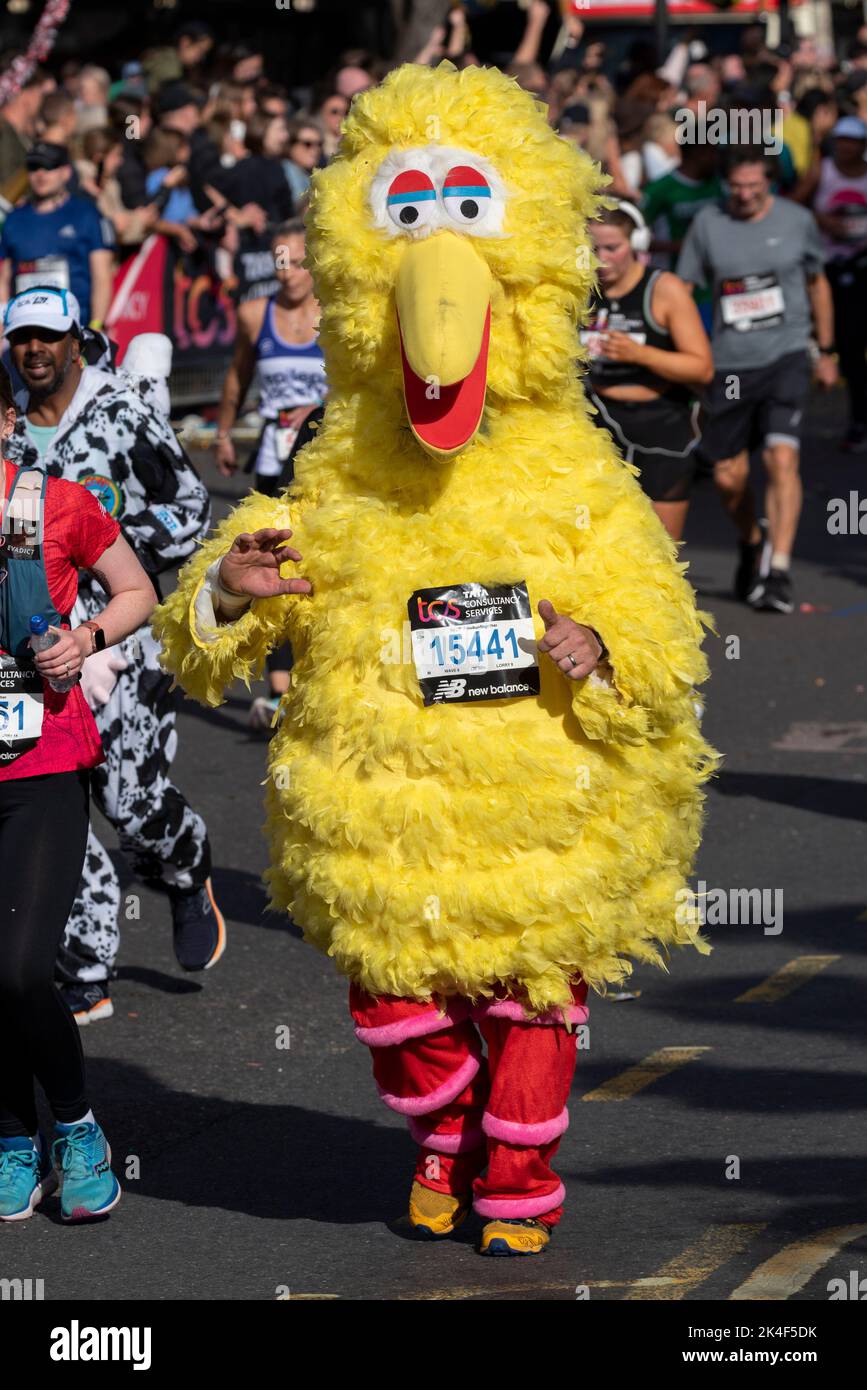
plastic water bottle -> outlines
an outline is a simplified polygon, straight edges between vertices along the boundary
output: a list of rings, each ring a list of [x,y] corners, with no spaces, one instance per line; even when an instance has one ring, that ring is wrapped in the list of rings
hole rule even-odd
[[[50,632],[48,623],[43,615],[33,615],[30,620],[31,637],[30,642],[31,649],[35,652],[41,652],[49,649],[60,639],[57,633]],[[71,690],[78,684],[79,674],[59,680],[49,679],[48,683],[54,691],[65,693]]]

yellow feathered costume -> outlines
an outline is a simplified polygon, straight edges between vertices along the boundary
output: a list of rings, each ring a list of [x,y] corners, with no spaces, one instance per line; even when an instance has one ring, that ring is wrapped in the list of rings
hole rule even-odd
[[[698,727],[693,690],[706,676],[700,616],[672,545],[632,473],[591,420],[576,371],[577,333],[593,278],[586,228],[603,181],[591,161],[551,131],[541,106],[497,70],[405,67],[354,100],[337,159],[315,176],[308,237],[330,393],[324,424],[298,458],[295,485],[279,499],[250,495],[190,562],[155,620],[167,667],[192,697],[217,706],[231,681],[260,674],[267,652],[288,637],[295,648],[292,688],[270,749],[267,800],[271,898],[365,990],[419,999],[509,991],[534,1013],[571,1002],[569,980],[580,972],[593,988],[624,979],[636,959],[660,964],[671,945],[706,946],[676,908],[699,841],[703,783],[716,762]],[[493,585],[526,580],[533,608],[542,599],[601,633],[611,653],[614,687],[593,677],[572,683],[542,656],[540,697],[425,707],[405,637],[407,600],[419,588],[470,582]],[[202,633],[193,608],[206,571],[241,531],[291,526],[313,594],[259,600],[236,622]],[[443,421],[428,422],[440,391]]]

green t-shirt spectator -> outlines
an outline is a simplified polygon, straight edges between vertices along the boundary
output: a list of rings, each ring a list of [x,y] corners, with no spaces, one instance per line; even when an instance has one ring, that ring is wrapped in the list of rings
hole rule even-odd
[[[718,200],[723,195],[723,185],[717,174],[706,180],[694,180],[677,169],[646,185],[642,202],[642,210],[645,220],[655,235],[662,240],[682,243],[694,216],[705,206]],[[669,254],[673,266],[679,246]]]

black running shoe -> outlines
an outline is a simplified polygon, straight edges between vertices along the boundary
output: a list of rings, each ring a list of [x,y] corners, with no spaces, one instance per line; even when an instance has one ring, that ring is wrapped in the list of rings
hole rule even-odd
[[[763,590],[760,599],[752,605],[760,609],[788,614],[792,612],[794,608],[791,579],[788,572],[772,569],[768,577],[762,582]]]
[[[174,889],[169,890],[173,922],[173,935],[175,955],[182,968],[189,972],[205,970],[216,964],[222,955],[226,944],[226,931],[225,922],[215,902],[210,877],[202,888],[185,891]]]
[[[60,993],[79,1026],[86,1026],[93,1022],[110,1018],[114,1011],[106,982],[77,983],[63,984],[59,986]]]
[[[758,523],[761,534],[759,541],[754,543],[739,541],[739,562],[735,573],[733,587],[735,597],[740,601],[753,603],[753,591],[762,574],[767,573],[768,522],[763,518]]]

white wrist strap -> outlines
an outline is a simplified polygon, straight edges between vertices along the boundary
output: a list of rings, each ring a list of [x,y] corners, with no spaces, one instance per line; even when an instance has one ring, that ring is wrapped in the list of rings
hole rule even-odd
[[[252,600],[248,595],[237,595],[227,590],[218,579],[215,594],[216,605],[223,614],[230,618],[235,618],[249,606]]]
[[[213,607],[229,619],[235,619],[248,608],[252,600],[249,595],[239,595],[232,593],[223,586],[219,573],[223,557],[221,557],[209,567],[205,577],[207,586],[209,588]]]

